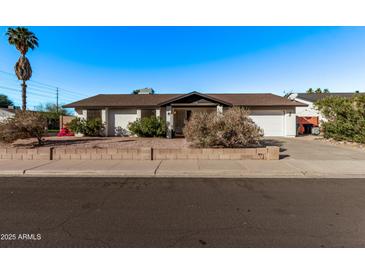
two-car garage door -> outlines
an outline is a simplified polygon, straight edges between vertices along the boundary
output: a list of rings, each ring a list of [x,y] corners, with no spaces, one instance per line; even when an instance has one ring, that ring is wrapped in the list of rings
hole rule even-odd
[[[284,122],[284,118],[285,118],[284,114],[282,110],[252,110],[250,116],[255,123],[261,128],[263,129],[265,137],[266,136],[285,136],[284,127],[285,127]]]

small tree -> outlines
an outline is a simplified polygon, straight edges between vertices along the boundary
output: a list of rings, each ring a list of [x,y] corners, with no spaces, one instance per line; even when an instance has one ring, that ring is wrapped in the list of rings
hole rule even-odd
[[[51,119],[55,119],[55,120],[59,119],[60,114],[61,115],[66,116],[71,115],[69,111],[68,110],[61,107],[57,107],[57,105],[53,103],[47,103],[45,104],[39,104],[35,109],[40,112],[44,112],[43,113],[47,118]]]
[[[0,95],[0,107],[3,108],[9,108],[7,107],[12,106],[14,105],[12,101],[9,99],[7,95],[1,94]]]
[[[60,115],[66,116],[71,114],[70,113],[69,111],[61,107],[57,107],[57,105],[53,103],[47,103],[45,104],[39,104],[35,109],[40,112],[47,118],[48,122],[48,128],[51,129],[59,129],[59,123]]]
[[[255,146],[259,144],[264,132],[257,126],[249,116],[248,110],[241,108],[231,108],[222,114],[201,112],[202,113],[194,113],[189,121],[184,128],[184,134],[188,142],[197,147],[244,147]]]
[[[32,138],[37,138],[38,146],[43,144],[42,138],[45,136],[46,132],[47,121],[45,117],[39,113],[35,112],[25,111],[17,111],[14,117],[9,118],[0,123],[0,141],[4,142],[9,143],[13,142],[19,139]]]

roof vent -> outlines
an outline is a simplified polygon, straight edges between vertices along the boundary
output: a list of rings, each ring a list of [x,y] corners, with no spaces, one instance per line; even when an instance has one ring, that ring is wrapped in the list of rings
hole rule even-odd
[[[153,94],[156,92],[151,88],[141,88],[143,89],[139,89],[133,90],[133,94]]]

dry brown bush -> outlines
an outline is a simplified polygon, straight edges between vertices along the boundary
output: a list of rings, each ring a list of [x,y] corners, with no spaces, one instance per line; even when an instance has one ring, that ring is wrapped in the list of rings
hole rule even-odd
[[[249,116],[248,110],[236,107],[229,109],[222,114],[201,112],[202,113],[193,113],[193,114],[189,122],[185,125],[184,132],[185,137],[194,147],[226,147],[235,148],[255,146],[259,145],[264,132],[257,126]]]
[[[41,114],[36,112],[26,111],[17,111],[14,117],[9,118],[4,121],[0,123],[0,141],[8,143],[11,143],[19,139],[32,138],[37,138],[39,146],[43,143],[42,138],[46,135],[47,119]]]

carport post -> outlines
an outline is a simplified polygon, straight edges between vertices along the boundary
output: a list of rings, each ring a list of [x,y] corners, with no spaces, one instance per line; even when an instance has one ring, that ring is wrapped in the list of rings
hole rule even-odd
[[[155,114],[158,119],[161,115],[161,111],[158,107],[158,109],[156,109]]]
[[[141,119],[142,115],[141,109],[137,109],[137,118],[136,116],[137,119]]]
[[[167,131],[167,138],[172,138],[173,136],[173,116],[172,107],[170,106],[166,106],[166,115]]]
[[[109,108],[104,108],[106,109],[102,109],[101,113],[102,123],[103,123],[105,128],[104,131],[105,136],[108,136],[108,129],[109,113]]]
[[[82,117],[81,118],[85,120],[87,120],[87,109],[83,109],[82,112],[82,116],[81,114]]]
[[[219,115],[223,114],[223,106],[221,105],[217,105],[217,114]]]

